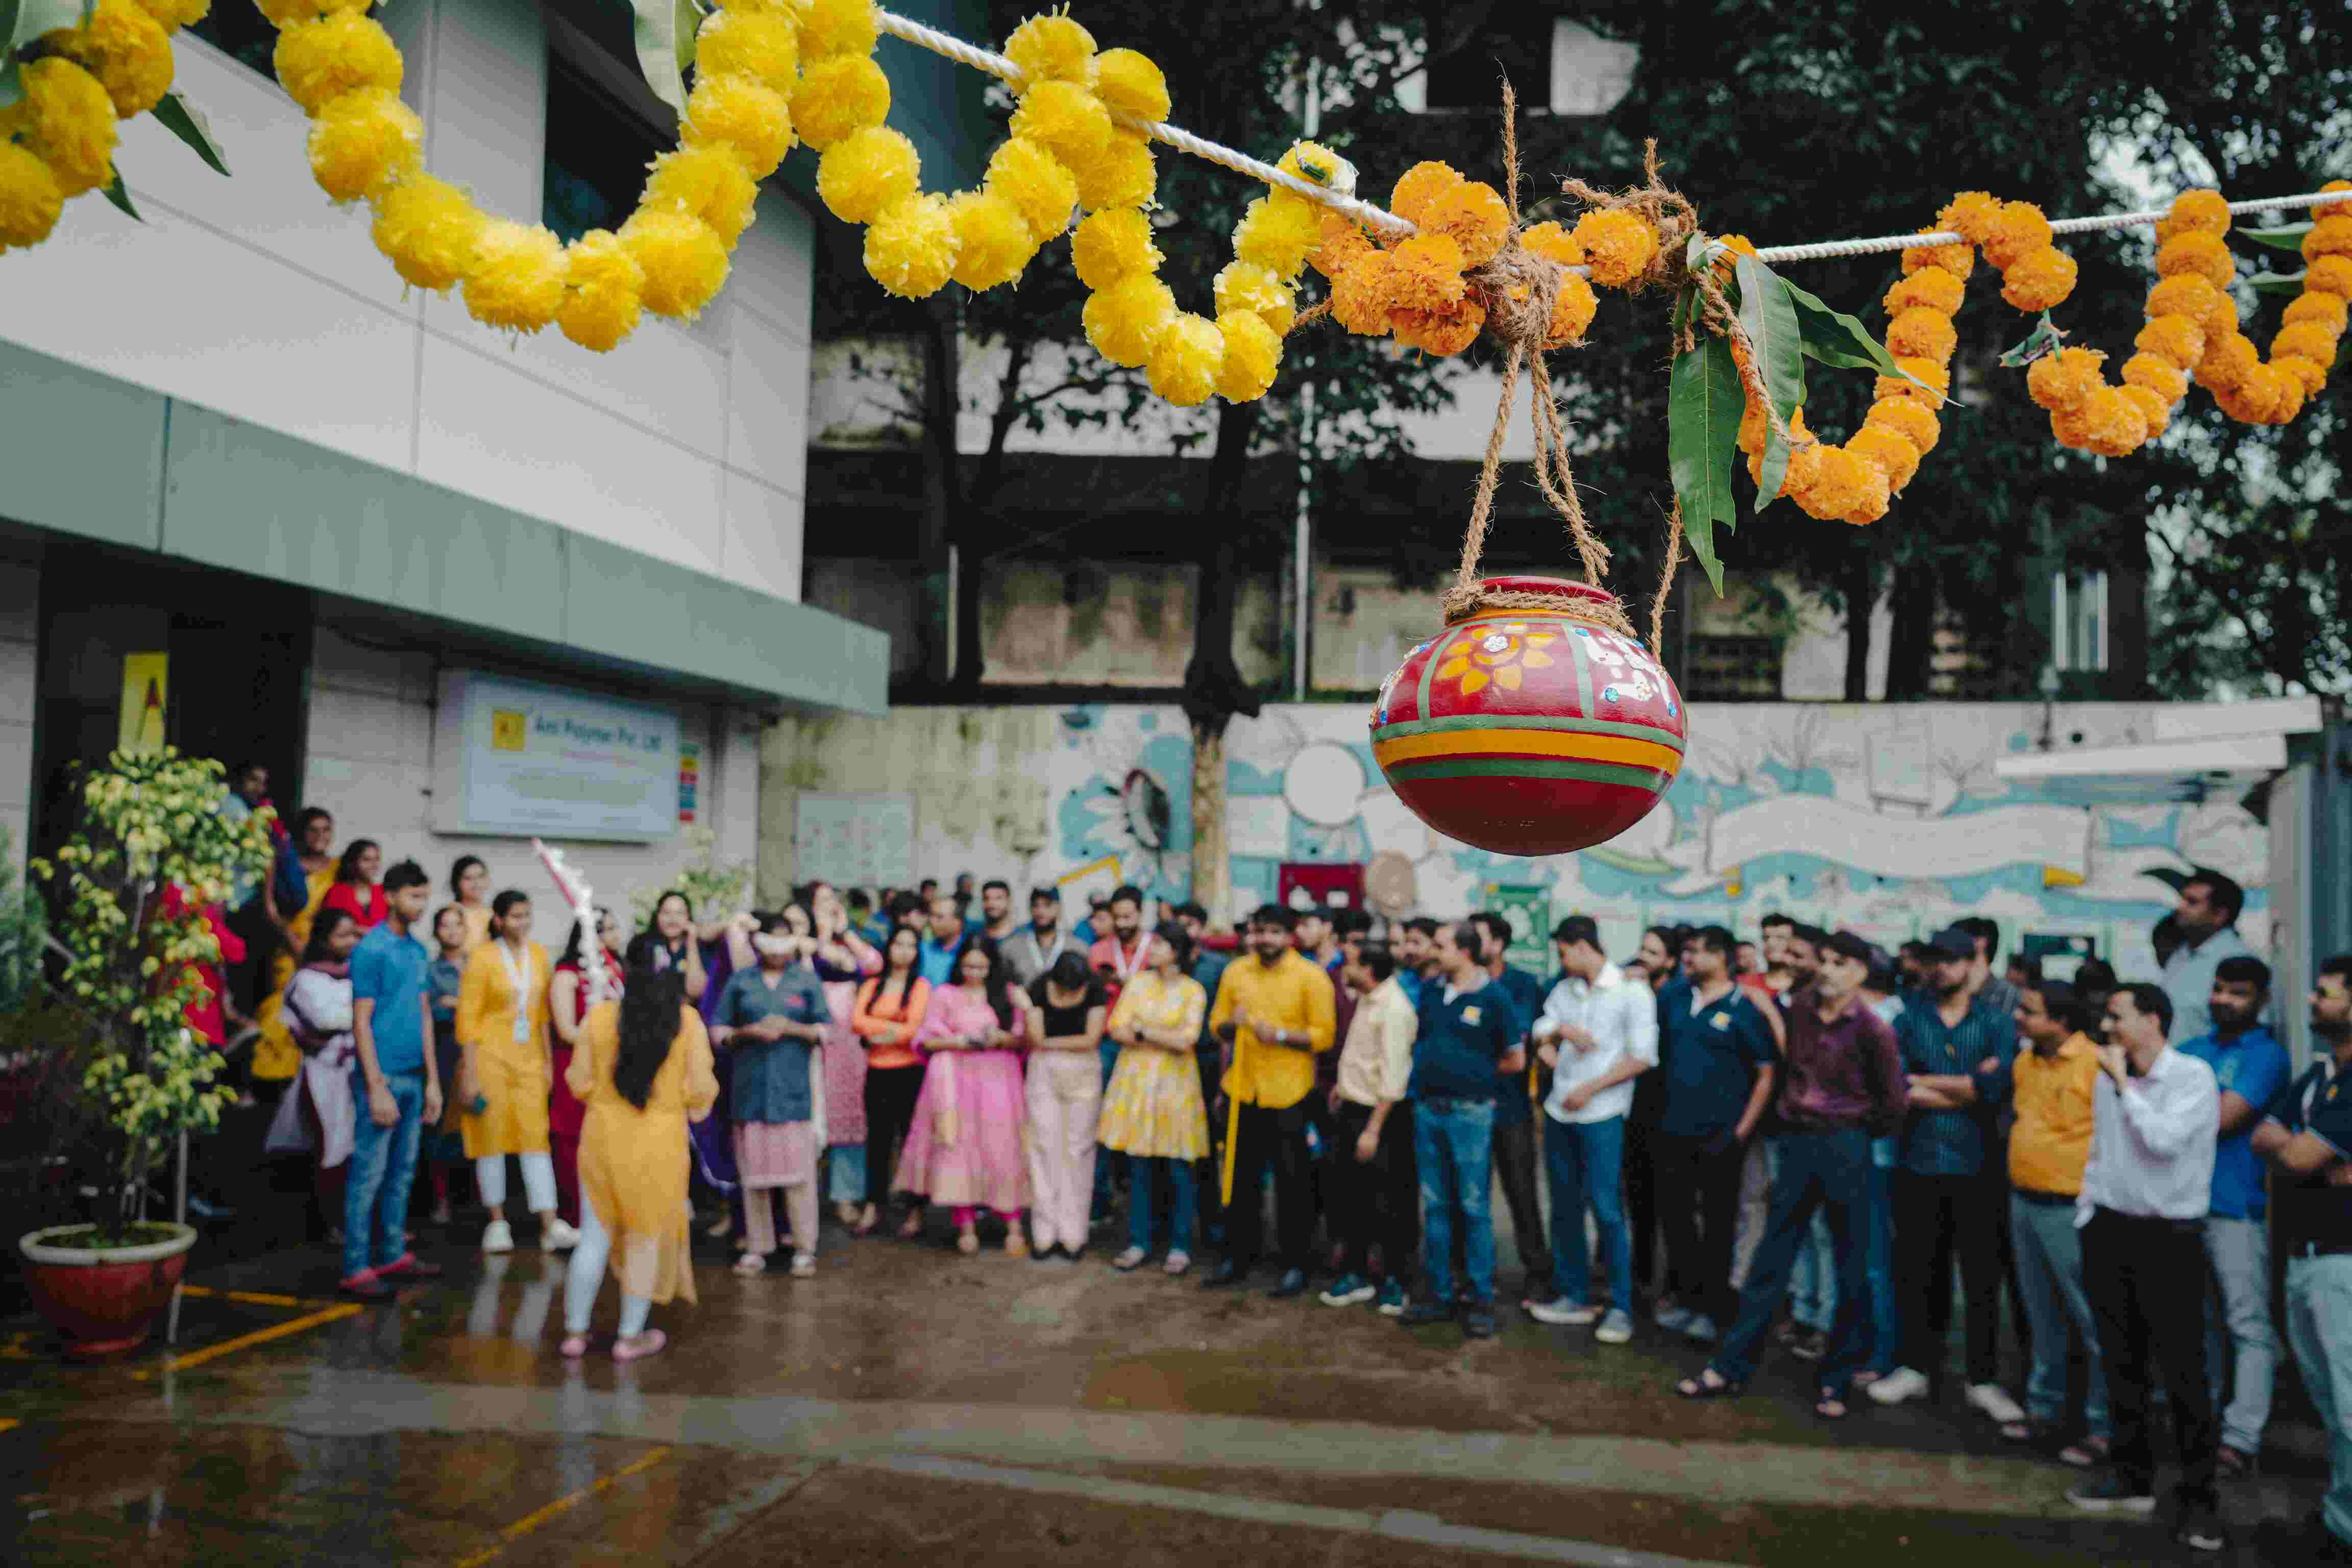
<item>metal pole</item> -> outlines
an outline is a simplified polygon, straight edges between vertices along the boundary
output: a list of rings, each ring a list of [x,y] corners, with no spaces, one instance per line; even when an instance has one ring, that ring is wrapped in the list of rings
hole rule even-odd
[[[1312,493],[1315,390],[1310,384],[1301,389],[1302,415],[1294,541],[1294,701],[1306,702],[1310,683],[1311,632],[1313,593],[1311,504]]]

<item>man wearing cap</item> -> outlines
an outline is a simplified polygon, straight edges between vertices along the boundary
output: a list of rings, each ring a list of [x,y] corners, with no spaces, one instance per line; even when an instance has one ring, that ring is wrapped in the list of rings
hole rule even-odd
[[[2178,904],[2171,918],[2179,945],[2162,961],[2161,984],[2173,1008],[2170,1043],[2177,1045],[2208,1035],[2213,1027],[2209,1001],[2220,965],[2230,958],[2257,956],[2235,930],[2245,901],[2242,888],[2229,876],[2200,865],[2180,883]]]
[[[1895,1184],[1895,1228],[1905,1348],[1902,1366],[1869,1385],[1873,1401],[1893,1405],[1927,1393],[1944,1370],[1955,1254],[1965,1295],[1967,1402],[1996,1423],[2020,1423],[2026,1414],[1998,1383],[1997,1338],[2001,1275],[1997,1206],[1987,1199],[1985,1172],[1993,1150],[1990,1118],[2008,1093],[2017,1039],[2014,1020],[1993,1012],[1971,985],[1979,951],[1973,933],[1954,926],[1932,937],[1927,993],[1899,1015],[1895,1026],[1908,1081],[1909,1119]]]

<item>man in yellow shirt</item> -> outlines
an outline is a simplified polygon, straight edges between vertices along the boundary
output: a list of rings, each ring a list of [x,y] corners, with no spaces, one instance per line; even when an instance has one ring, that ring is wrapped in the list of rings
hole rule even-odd
[[[2024,1442],[2057,1434],[2066,1412],[2069,1319],[2082,1339],[2088,1365],[2084,1416],[2086,1436],[2061,1451],[2065,1463],[2086,1467],[2104,1462],[2110,1441],[2106,1391],[2095,1325],[2084,1286],[2082,1249],[2074,1218],[2094,1129],[2094,1093],[2098,1069],[2095,1045],[2084,1030],[2080,1005],[2073,988],[2060,981],[2045,981],[2021,989],[2014,1016],[2023,1046],[2011,1067],[2015,1123],[2010,1140],[2011,1225],[2020,1294],[2032,1332],[2032,1362],[2025,1400],[2028,1420],[2003,1426],[2003,1436]]]
[[[1307,1100],[1315,1089],[1315,1054],[1332,1049],[1337,1030],[1333,983],[1320,966],[1298,953],[1293,944],[1294,919],[1286,909],[1269,903],[1251,915],[1246,934],[1253,957],[1234,963],[1223,978],[1210,1026],[1228,1055],[1222,1088],[1228,1105],[1222,1194],[1226,1209],[1226,1258],[1203,1283],[1211,1289],[1240,1285],[1258,1260],[1264,1241],[1260,1186],[1269,1163],[1274,1169],[1279,1246],[1285,1272],[1271,1296],[1284,1300],[1304,1293],[1315,1213],[1309,1151],[1307,1140]]]

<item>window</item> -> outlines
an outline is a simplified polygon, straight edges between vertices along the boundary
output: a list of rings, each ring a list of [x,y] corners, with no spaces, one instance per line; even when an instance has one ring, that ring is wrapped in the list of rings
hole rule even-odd
[[[262,76],[275,81],[274,53],[278,32],[256,5],[240,0],[217,0],[209,12],[186,29]]]
[[[613,99],[560,57],[551,57],[547,104],[542,222],[568,244],[592,229],[616,229],[629,216],[640,197],[651,160],[664,148],[634,110]]]
[[[1499,78],[1507,75],[1523,91],[1522,106],[1530,112],[1591,117],[1609,112],[1629,94],[1639,58],[1638,47],[1603,37],[1580,23],[1518,11],[1464,33],[1456,7],[1444,6],[1430,11],[1425,34],[1434,53],[1425,71],[1399,85],[1398,100],[1407,110],[1426,113],[1493,113],[1498,101]]]
[[[1695,634],[1688,637],[1684,696],[1686,701],[1751,700],[1777,700],[1780,698],[1781,650],[1779,640],[1769,636]]]
[[[2052,579],[2052,668],[2060,671],[2105,672],[2108,668],[2107,576],[2104,571],[2055,573]]]

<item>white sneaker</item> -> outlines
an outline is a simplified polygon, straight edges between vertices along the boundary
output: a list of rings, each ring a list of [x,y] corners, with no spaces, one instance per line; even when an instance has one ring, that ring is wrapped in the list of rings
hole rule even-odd
[[[1931,1386],[1927,1376],[1916,1370],[1906,1366],[1900,1368],[1871,1384],[1867,1390],[1869,1397],[1878,1405],[1893,1405],[1927,1394]]]
[[[481,1243],[481,1250],[487,1254],[503,1254],[512,1252],[514,1245],[510,1226],[503,1219],[493,1219],[485,1229]]]
[[[2004,1425],[2024,1422],[2027,1414],[1997,1383],[1972,1384],[1967,1389],[1965,1398],[1968,1405],[1982,1413],[1994,1423]]]
[[[558,1217],[549,1222],[542,1232],[542,1250],[552,1252],[566,1251],[577,1246],[581,1238],[580,1230]]]
[[[1534,1321],[1552,1325],[1586,1326],[1600,1321],[1601,1310],[1589,1305],[1576,1303],[1564,1296],[1549,1301],[1531,1301],[1524,1304],[1524,1309]]]
[[[1605,1344],[1621,1344],[1628,1342],[1633,1339],[1634,1331],[1633,1320],[1627,1312],[1612,1309],[1604,1317],[1595,1333],[1596,1342]]]

